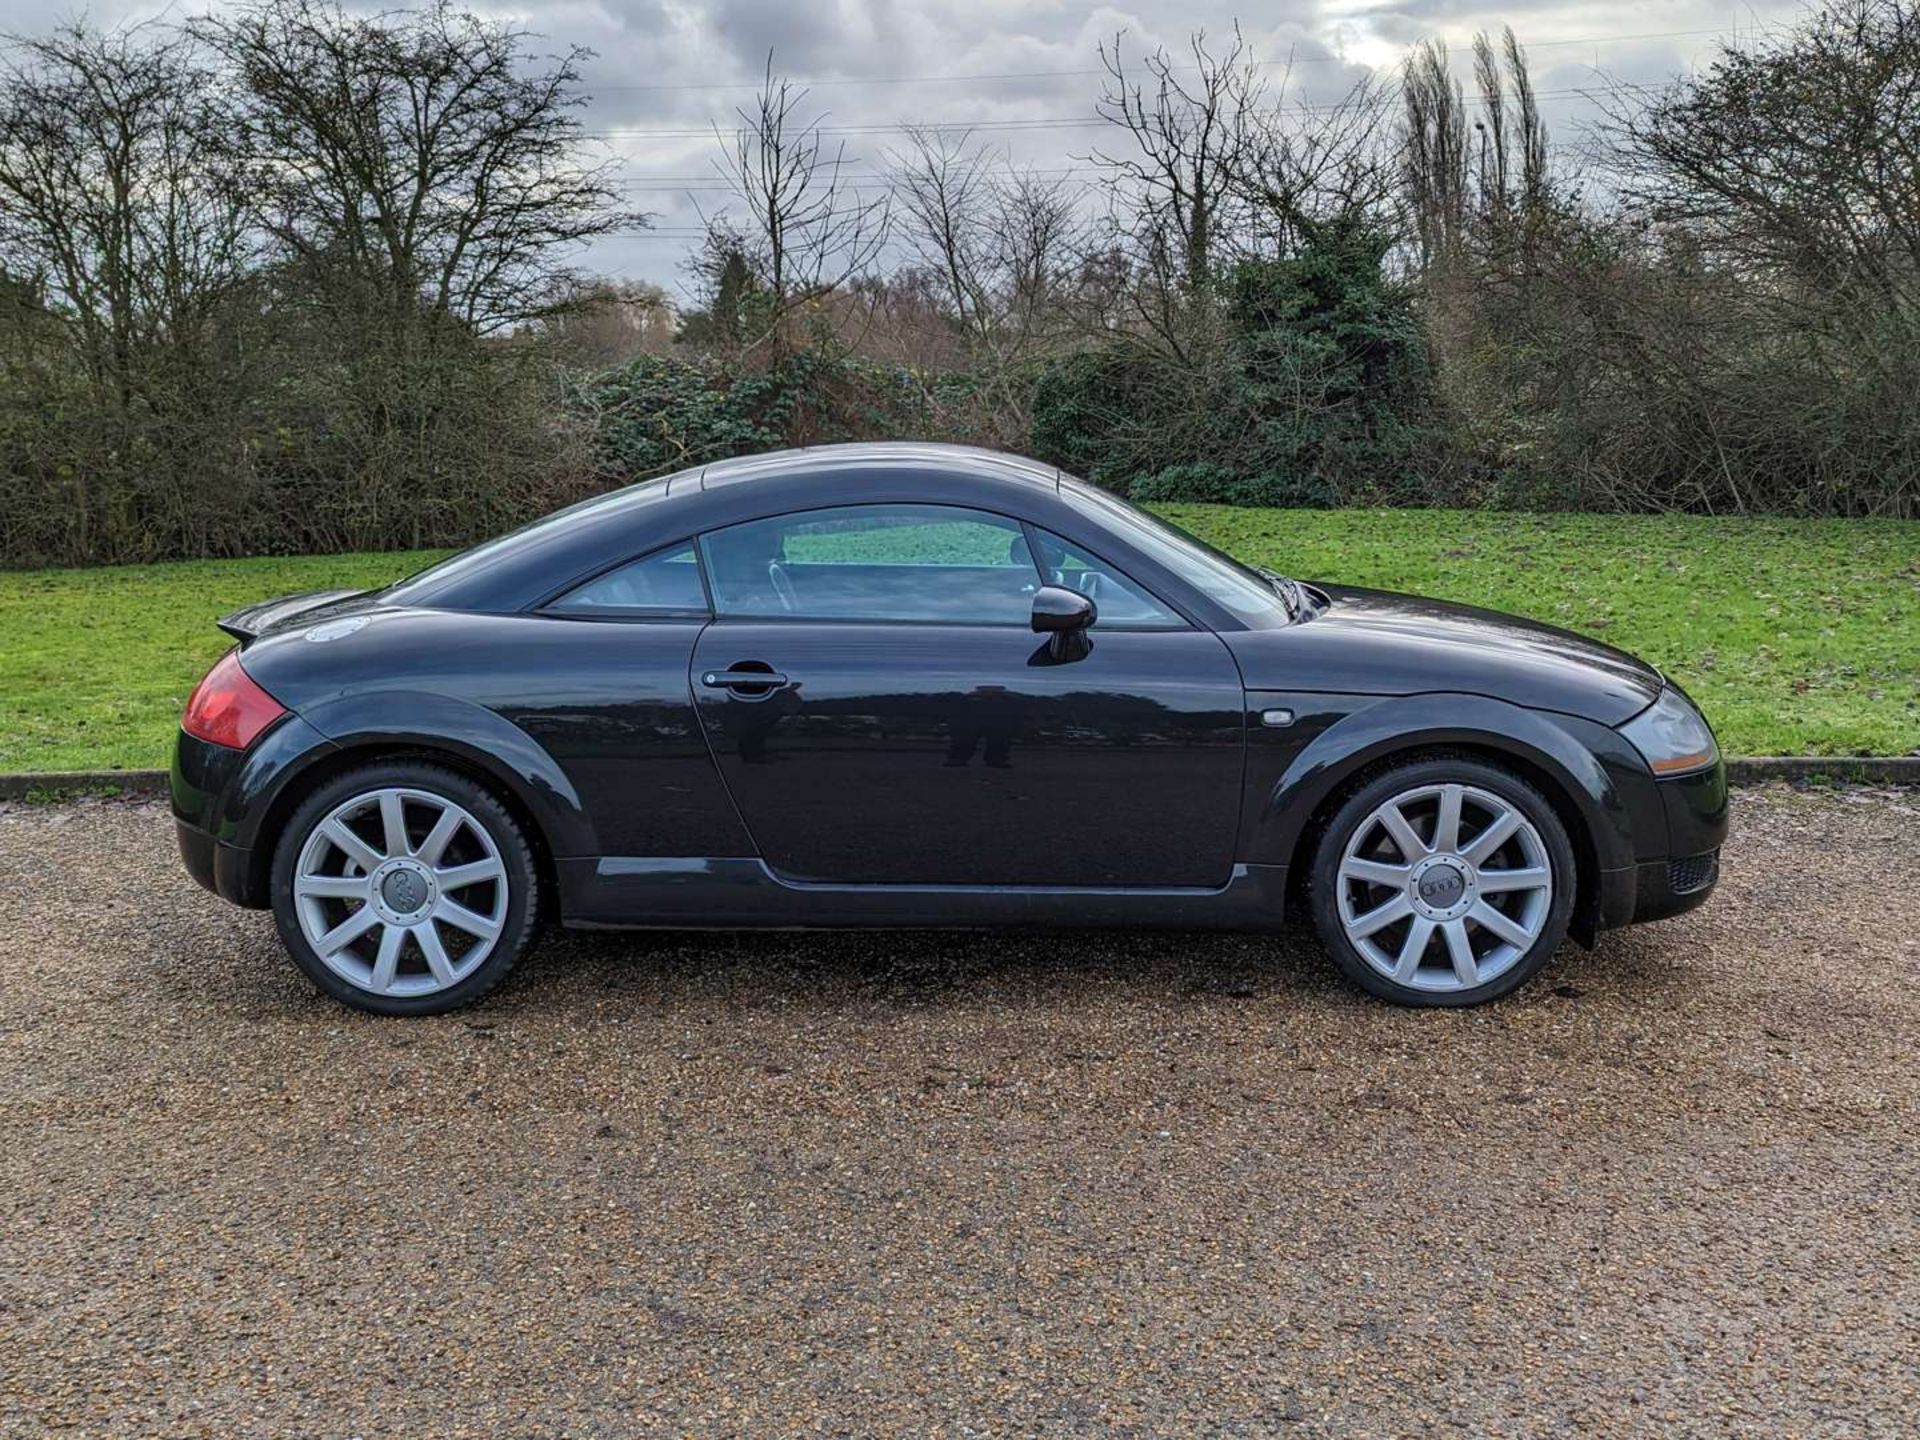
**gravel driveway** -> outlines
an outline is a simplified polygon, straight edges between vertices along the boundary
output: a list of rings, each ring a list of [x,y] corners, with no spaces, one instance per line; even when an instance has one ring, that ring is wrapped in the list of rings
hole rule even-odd
[[[1702,912],[1566,953],[1520,997],[1478,1013],[1406,1013],[1365,1000],[1338,983],[1305,936],[655,936],[551,939],[486,1010],[428,1021],[373,1021],[320,1000],[278,954],[269,922],[200,894],[178,869],[163,808],[105,803],[0,810],[0,1423],[14,1433],[274,1435],[929,1434],[1911,1434],[1920,1405],[1920,944],[1920,794],[1742,791],[1721,895]]]

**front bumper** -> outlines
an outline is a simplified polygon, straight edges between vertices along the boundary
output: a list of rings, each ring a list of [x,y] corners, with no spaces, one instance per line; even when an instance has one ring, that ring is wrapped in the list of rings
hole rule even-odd
[[[1729,832],[1729,796],[1724,762],[1718,762],[1709,769],[1655,782],[1665,821],[1664,845],[1640,854],[1632,872],[1619,875],[1620,902],[1620,909],[1628,911],[1621,923],[1640,923],[1668,918],[1700,906],[1712,892],[1719,878],[1719,854]]]
[[[1664,919],[1698,907],[1711,894],[1719,876],[1719,854],[1717,850],[1698,855],[1642,864],[1636,867],[1635,923]]]

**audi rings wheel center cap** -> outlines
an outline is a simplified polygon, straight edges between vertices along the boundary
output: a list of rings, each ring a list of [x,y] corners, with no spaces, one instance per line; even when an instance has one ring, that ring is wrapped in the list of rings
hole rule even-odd
[[[389,923],[405,924],[418,921],[430,911],[436,899],[436,888],[431,870],[411,859],[395,859],[381,866],[372,877],[371,893],[376,910]]]
[[[1433,920],[1449,920],[1464,914],[1474,902],[1476,889],[1472,867],[1459,857],[1435,855],[1415,866],[1410,877],[1409,898],[1415,911]]]

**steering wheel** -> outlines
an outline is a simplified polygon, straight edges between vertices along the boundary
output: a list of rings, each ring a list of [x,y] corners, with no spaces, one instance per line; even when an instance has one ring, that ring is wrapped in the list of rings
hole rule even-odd
[[[792,613],[797,612],[797,596],[792,582],[781,560],[769,561],[767,572],[769,581],[783,612]]]

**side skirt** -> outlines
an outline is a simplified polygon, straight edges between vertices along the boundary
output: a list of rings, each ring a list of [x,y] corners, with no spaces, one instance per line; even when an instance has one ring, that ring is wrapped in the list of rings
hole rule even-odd
[[[1271,929],[1281,924],[1285,893],[1285,867],[1236,864],[1228,883],[1220,888],[938,886],[829,884],[784,880],[757,858],[673,857],[605,857],[558,861],[563,924],[582,929],[654,928],[1073,927],[1153,926],[1158,928]]]

